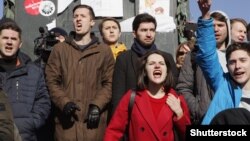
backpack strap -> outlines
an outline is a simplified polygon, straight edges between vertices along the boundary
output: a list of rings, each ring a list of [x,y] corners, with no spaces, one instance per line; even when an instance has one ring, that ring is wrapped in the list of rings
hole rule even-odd
[[[131,114],[133,107],[135,99],[136,93],[133,89],[130,96],[130,99],[128,107],[128,123],[126,127],[126,131],[124,136],[123,139],[125,141],[127,141],[129,137],[128,138],[129,128],[129,123],[131,119]]]
[[[134,90],[132,90],[130,97],[130,99],[128,107],[128,120],[129,122],[131,118],[131,114],[133,107],[135,99],[135,96],[136,94]]]

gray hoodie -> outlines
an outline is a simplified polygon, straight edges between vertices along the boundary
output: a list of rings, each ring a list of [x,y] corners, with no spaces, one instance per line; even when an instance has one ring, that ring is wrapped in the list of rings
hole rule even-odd
[[[212,12],[211,13],[211,14],[215,13],[219,13],[223,15],[226,19],[227,29],[228,33],[226,41],[226,47],[228,47],[231,43],[231,31],[230,20],[226,13],[222,12],[224,11],[217,10]],[[217,54],[218,54],[219,61],[222,67],[224,72],[228,72],[227,65],[226,67],[227,61],[226,63],[225,51],[227,50],[219,51],[221,50],[217,50]]]

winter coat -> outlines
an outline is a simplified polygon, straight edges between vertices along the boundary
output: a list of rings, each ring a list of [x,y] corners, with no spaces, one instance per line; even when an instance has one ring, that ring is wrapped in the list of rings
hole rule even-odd
[[[3,141],[5,140],[10,141],[14,141],[14,122],[12,114],[12,111],[8,101],[8,99],[5,93],[0,88],[0,140]]]
[[[107,112],[106,108],[111,99],[111,90],[114,60],[110,47],[104,44],[100,44],[95,37],[88,46],[82,49],[71,39],[67,39],[66,42],[59,43],[54,46],[47,63],[45,71],[48,86],[52,100],[55,105],[55,125],[56,123],[55,136],[57,141],[100,141],[103,139],[104,131],[106,127]],[[86,122],[88,109],[90,104],[97,105],[102,111],[98,129],[87,129],[87,125]],[[81,111],[76,111],[76,116],[72,120],[66,117],[61,113],[67,102],[73,102],[80,107]]]
[[[179,96],[184,114],[178,121],[174,113],[167,104],[163,106],[158,116],[158,119],[156,119],[152,110],[149,98],[146,90],[141,91],[137,91],[136,94],[135,100],[131,114],[130,121],[128,121],[128,106],[131,93],[130,89],[122,98],[106,130],[105,134],[104,141],[119,141],[123,135],[125,131],[128,124],[129,124],[129,141],[174,141],[174,137],[173,126],[175,126],[183,139],[185,135],[186,125],[190,124],[190,119],[187,106],[183,97]],[[178,96],[175,91],[172,89],[168,92],[174,94],[177,98]]]
[[[196,50],[195,50],[191,53],[187,54],[180,72],[176,89],[179,93],[183,95],[186,101],[190,111],[191,120],[193,124],[200,124],[208,108],[212,98],[214,94],[212,90],[206,80],[200,67],[195,62]]]
[[[3,141],[22,141],[21,137],[17,128],[14,122],[11,106],[10,105],[6,94],[2,89],[0,85],[0,140]],[[2,81],[1,79],[0,81]]]
[[[232,81],[229,73],[224,73],[222,68],[219,62],[218,55],[216,52],[216,41],[214,33],[213,23],[212,19],[208,20],[204,20],[200,18],[198,21],[197,37],[198,51],[196,56],[196,60],[198,64],[201,68],[205,76],[211,87],[215,93],[214,97],[202,122],[202,124],[209,124],[216,114],[225,109],[239,107],[240,100],[242,95],[242,92],[240,86],[238,85],[233,81]]]
[[[197,50],[195,48],[191,53],[187,54],[185,58],[184,63],[180,71],[180,72],[176,89],[179,93],[183,94],[188,105],[190,110],[191,119],[193,124],[200,124],[203,119],[203,118],[214,95],[214,93],[210,86],[206,80],[203,73],[200,68],[197,64],[195,60],[195,58]],[[219,51],[217,51],[217,52],[219,56],[220,64],[223,68],[224,72],[227,72],[226,65],[225,52]],[[211,12],[211,14],[215,12],[220,13],[222,15],[226,18],[227,30],[230,34],[230,20],[226,14],[224,12],[220,11]],[[226,48],[231,42],[231,35],[229,34],[228,35],[225,41],[226,43]]]
[[[112,89],[112,113],[113,115],[114,111],[123,95],[130,89],[135,89],[136,87],[138,71],[140,62],[139,61],[140,58],[138,54],[136,54],[133,50],[129,50],[127,51],[122,53],[117,57],[115,65],[113,78]],[[178,74],[178,72],[173,58],[171,54],[164,52],[165,57],[170,63],[172,71],[175,77],[175,80],[177,80]]]
[[[9,71],[11,72],[7,72],[2,68],[0,68],[0,75],[4,77],[3,84],[3,90],[7,93],[8,99],[12,108],[14,120],[17,127],[21,135],[23,141],[35,141],[37,140],[35,132],[44,125],[47,118],[50,112],[51,102],[50,104],[50,99],[47,88],[45,82],[43,70],[34,64],[28,56],[23,53],[19,52],[17,58],[18,65],[15,70]]]

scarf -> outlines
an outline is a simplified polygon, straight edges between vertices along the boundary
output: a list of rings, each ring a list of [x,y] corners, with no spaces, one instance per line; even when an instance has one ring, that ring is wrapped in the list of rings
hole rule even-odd
[[[138,39],[134,39],[134,43],[132,45],[131,50],[135,52],[139,55],[139,57],[143,56],[145,54],[150,51],[157,50],[157,48],[155,44],[154,43],[150,46],[146,47],[141,45],[137,40]]]
[[[0,67],[1,71],[5,71],[8,72],[14,70],[16,68],[17,58],[11,59],[10,60],[2,59],[1,57],[0,62]]]

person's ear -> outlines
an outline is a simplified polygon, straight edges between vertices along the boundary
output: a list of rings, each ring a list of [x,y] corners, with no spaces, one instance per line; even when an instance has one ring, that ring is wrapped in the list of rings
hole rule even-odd
[[[136,38],[136,31],[133,31],[133,37]]]
[[[19,50],[22,46],[22,41],[20,41]]]
[[[95,21],[93,20],[91,20],[91,26],[92,28],[95,24]]]
[[[119,39],[121,35],[121,32],[119,32]]]

